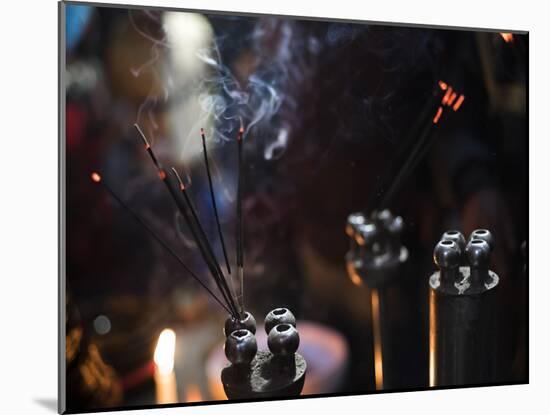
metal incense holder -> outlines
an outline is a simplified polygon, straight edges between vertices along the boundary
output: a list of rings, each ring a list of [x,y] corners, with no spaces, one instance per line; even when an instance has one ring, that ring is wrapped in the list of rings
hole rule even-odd
[[[371,289],[387,284],[399,275],[399,266],[408,259],[408,249],[401,244],[401,236],[404,226],[403,219],[399,216],[393,216],[388,209],[380,211],[374,211],[369,218],[362,213],[353,213],[348,217],[346,232],[350,239],[350,249],[346,255],[346,261],[348,273],[351,279],[356,285],[361,285],[364,281]]]
[[[430,386],[446,386],[490,383],[494,381],[496,372],[497,342],[497,318],[496,295],[500,277],[489,269],[489,259],[493,244],[493,238],[488,230],[478,229],[471,233],[468,244],[459,231],[446,231],[434,250],[434,261],[439,269],[429,278],[430,295],[429,374]]]
[[[265,320],[265,329],[268,334],[268,345],[269,351],[258,350],[255,336],[256,328],[255,320],[247,311],[243,320],[227,319],[224,330],[226,338],[224,349],[226,357],[232,363],[222,370],[221,378],[225,393],[229,399],[254,399],[272,397],[299,396],[302,391],[306,374],[307,364],[304,358],[296,352],[300,341],[298,332],[296,328],[296,320],[292,313],[286,308],[277,308],[268,313]]]
[[[370,301],[372,321],[371,330],[372,334],[375,384],[377,390],[401,387],[401,369],[403,351],[401,349],[405,334],[399,316],[405,314],[400,308],[404,302],[400,300],[408,294],[402,284],[403,271],[401,265],[408,259],[408,249],[401,244],[401,234],[404,227],[403,218],[394,215],[388,210],[375,211],[368,217],[361,213],[352,214],[348,217],[346,232],[350,239],[350,249],[346,255],[346,264],[349,277],[354,284],[359,286],[365,284],[369,289],[368,294]]]

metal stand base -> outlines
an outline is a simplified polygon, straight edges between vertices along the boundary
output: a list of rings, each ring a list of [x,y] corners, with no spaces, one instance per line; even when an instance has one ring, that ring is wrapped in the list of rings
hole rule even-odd
[[[273,397],[298,396],[302,392],[306,374],[307,364],[304,358],[296,353],[290,360],[277,357],[268,351],[258,351],[253,361],[248,366],[236,365],[230,365],[222,370],[221,378],[225,393],[229,399],[253,399]]]

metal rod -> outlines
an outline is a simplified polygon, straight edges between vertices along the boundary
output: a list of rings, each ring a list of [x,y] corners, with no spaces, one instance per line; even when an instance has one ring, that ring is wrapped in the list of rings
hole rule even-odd
[[[463,252],[455,241],[442,239],[437,245],[434,251],[434,259],[440,270],[429,278],[430,291],[429,372],[429,386],[451,386],[493,383],[496,379],[497,367],[497,290],[499,283],[499,277],[487,267],[489,260],[490,245],[484,240],[472,238]],[[466,266],[460,266],[461,260],[466,255]]]

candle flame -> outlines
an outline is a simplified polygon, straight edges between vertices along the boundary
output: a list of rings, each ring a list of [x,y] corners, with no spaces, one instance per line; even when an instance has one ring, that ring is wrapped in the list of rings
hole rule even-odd
[[[513,34],[511,33],[500,33],[500,35],[504,40],[506,43],[510,43],[513,42],[514,38]]]
[[[91,177],[92,181],[97,182],[95,183],[99,183],[101,181],[101,177],[97,172],[93,172],[92,174],[91,172]]]
[[[176,341],[176,336],[174,331],[168,328],[161,331],[154,354],[154,359],[158,372],[163,375],[167,375],[173,372],[174,364],[174,360]]]

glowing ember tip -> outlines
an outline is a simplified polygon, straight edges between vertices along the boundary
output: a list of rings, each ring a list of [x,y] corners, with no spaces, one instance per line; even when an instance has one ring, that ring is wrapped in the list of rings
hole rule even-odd
[[[93,172],[91,175],[92,182],[93,181],[97,183],[99,183],[101,181],[101,177],[97,172]]]
[[[453,110],[456,111],[459,109],[463,102],[465,98],[464,95],[460,95],[460,96],[455,103],[453,107]]]
[[[137,130],[145,145],[145,148],[148,149],[150,148],[150,145],[147,139],[141,129],[137,123],[134,123],[134,128]]]
[[[440,80],[439,82],[439,86],[442,90],[446,90],[448,86],[444,81]]]
[[[513,34],[511,33],[500,33],[500,35],[504,40],[506,43],[510,43],[513,42],[514,38]]]
[[[449,87],[446,92],[442,99],[441,103],[444,105],[447,105],[447,103],[453,92],[453,88],[451,87]]]
[[[166,174],[164,170],[160,169],[158,173],[159,177],[161,180],[165,180],[166,178]]]
[[[447,103],[449,107],[450,106],[451,106],[456,98],[457,96],[458,95],[454,92],[453,92]]]
[[[440,106],[438,109],[436,114],[433,119],[433,123],[436,124],[437,124],[442,114],[443,108]]]

